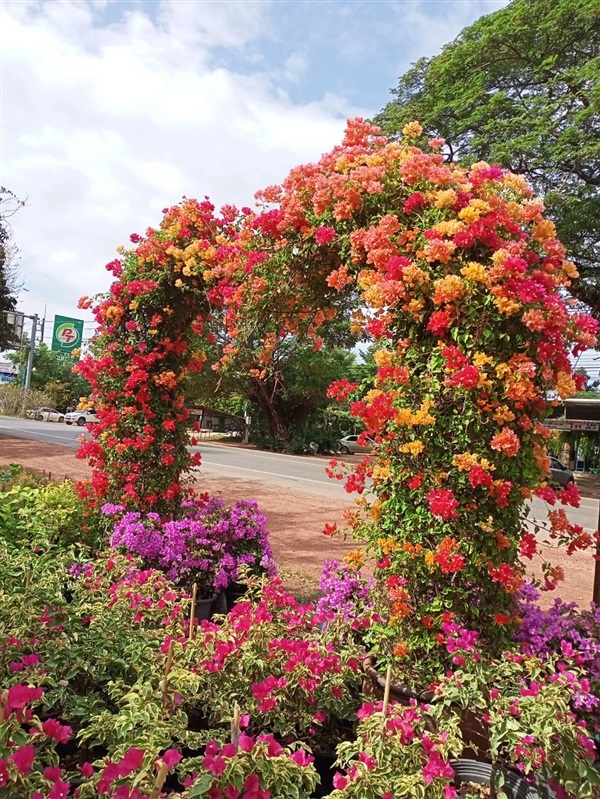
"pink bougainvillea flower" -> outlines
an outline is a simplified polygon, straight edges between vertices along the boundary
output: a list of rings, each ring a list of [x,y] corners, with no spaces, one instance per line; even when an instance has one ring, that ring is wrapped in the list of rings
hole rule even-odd
[[[165,751],[160,759],[164,762],[167,766],[169,770],[173,768],[173,766],[180,762],[182,758],[182,754],[176,749],[172,748]]]
[[[300,749],[289,755],[290,759],[294,760],[300,767],[305,767],[314,762],[314,757],[310,755],[304,750]]]
[[[17,751],[10,755],[10,760],[12,760],[19,772],[25,776],[28,775],[35,758],[35,749],[32,744],[28,744],[19,747]]]
[[[336,790],[343,790],[347,787],[348,783],[348,779],[343,775],[339,772],[336,772],[333,777],[333,785]]]
[[[325,244],[331,242],[335,238],[336,232],[334,228],[330,227],[320,227],[315,229],[315,239],[318,244]]]
[[[53,785],[48,795],[48,799],[67,799],[71,787],[69,782],[58,780]]]
[[[42,723],[42,729],[45,735],[56,740],[60,743],[67,743],[72,734],[72,728],[68,726],[60,724],[61,723],[54,719],[49,719]]]
[[[127,776],[140,768],[143,762],[145,751],[135,747],[130,747],[127,751],[118,765],[119,766],[120,776]]]
[[[247,752],[251,752],[253,749],[255,744],[255,740],[252,736],[242,733],[239,738],[238,745],[241,750]]]
[[[0,787],[3,787],[8,784],[9,774],[7,761],[3,759],[0,759]]]
[[[43,688],[32,688],[26,685],[18,684],[9,689],[5,705],[8,716],[12,710],[20,710],[24,708],[28,705],[42,698],[43,692]]]

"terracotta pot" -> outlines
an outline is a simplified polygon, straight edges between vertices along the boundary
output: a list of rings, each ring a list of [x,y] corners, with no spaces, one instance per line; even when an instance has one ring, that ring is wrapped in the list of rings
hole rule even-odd
[[[518,773],[509,769],[498,767],[504,778],[504,784],[500,790],[504,792],[509,799],[556,799],[556,794],[540,779],[535,786],[531,784],[522,776]],[[493,768],[491,764],[469,759],[460,759],[450,762],[455,772],[455,785],[458,789],[462,783],[473,783],[481,785],[490,786],[492,781]]]

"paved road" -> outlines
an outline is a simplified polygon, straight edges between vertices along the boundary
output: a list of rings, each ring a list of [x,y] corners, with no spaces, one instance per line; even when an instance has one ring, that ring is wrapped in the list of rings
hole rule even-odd
[[[307,456],[299,457],[259,451],[206,442],[202,442],[200,446],[191,449],[202,453],[202,474],[259,481],[323,496],[352,501],[339,481],[329,479],[325,472],[326,459]],[[88,431],[84,428],[62,424],[42,422],[0,416],[0,434],[75,448],[79,446],[78,439]]]
[[[352,495],[347,494],[340,482],[328,478],[325,472],[326,459],[306,456],[301,457],[278,454],[203,442],[197,449],[203,454],[202,472],[209,475],[258,481],[337,499],[352,501]],[[0,416],[0,433],[26,439],[41,441],[76,448],[80,436],[86,432],[84,428],[55,423],[40,422]],[[597,529],[599,500],[583,497],[579,509],[568,508],[567,513],[570,520],[589,530]],[[546,505],[541,501],[535,498],[531,504],[530,518],[544,521],[547,517]],[[358,457],[350,456],[349,461]]]

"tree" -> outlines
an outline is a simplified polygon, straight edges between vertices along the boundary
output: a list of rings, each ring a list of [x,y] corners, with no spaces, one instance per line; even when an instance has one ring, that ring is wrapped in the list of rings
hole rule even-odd
[[[396,136],[410,120],[419,120],[428,136],[445,138],[447,160],[465,162],[485,160],[525,175],[545,202],[548,216],[556,223],[559,237],[579,269],[581,278],[573,283],[572,292],[600,317],[600,4],[593,0],[514,0],[505,8],[478,20],[433,58],[419,60],[400,80],[393,92],[395,97],[375,119],[385,133]]]
[[[22,204],[11,191],[4,187],[0,187],[0,351],[7,349],[16,343],[13,328],[8,324],[7,313],[16,310],[16,299],[13,294],[17,287],[15,265],[18,254],[18,250],[12,242],[12,235],[8,219],[13,216]]]
[[[72,359],[50,349],[45,344],[41,343],[34,353],[31,388],[43,391],[47,396],[50,403],[60,410],[78,403],[80,398],[89,394],[91,390],[89,383],[82,377],[72,371],[74,363]],[[8,355],[8,359],[20,367],[16,383],[22,384],[24,368],[28,358],[28,349],[23,349]]]
[[[318,436],[313,430],[324,426],[328,409],[337,417],[339,413],[337,406],[327,396],[328,385],[345,377],[354,379],[359,370],[353,350],[331,343],[316,352],[310,343],[291,337],[278,345],[276,356],[277,367],[260,375],[256,369],[249,369],[245,361],[232,360],[224,370],[216,372],[209,368],[188,377],[186,392],[189,400],[240,415],[246,408],[254,420],[253,427],[254,435],[277,449],[300,449],[305,438],[313,439]],[[207,363],[218,359],[217,346],[207,349]],[[338,437],[334,430],[332,438]]]

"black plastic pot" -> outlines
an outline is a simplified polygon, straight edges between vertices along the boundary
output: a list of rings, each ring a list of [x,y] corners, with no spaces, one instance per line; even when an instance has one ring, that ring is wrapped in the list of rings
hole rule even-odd
[[[224,591],[226,602],[227,612],[230,612],[238,601],[243,598],[247,591],[247,586],[237,583],[231,583]]]
[[[498,766],[498,770],[504,775],[504,783],[501,789],[509,799],[556,799],[556,794],[540,780],[535,786],[530,783],[522,776],[516,772]],[[455,785],[457,789],[464,783],[474,783],[487,786],[491,785],[493,768],[491,764],[468,759],[460,759],[450,762],[455,773]]]
[[[206,599],[201,599],[197,600],[195,608],[195,616],[198,621],[204,620],[208,620],[210,618],[213,604],[216,598],[216,594]]]
[[[333,777],[336,770],[333,766],[336,759],[336,755],[319,754],[315,754],[314,766],[320,778],[320,782],[312,795],[315,799],[321,799],[328,796],[333,790]]]

